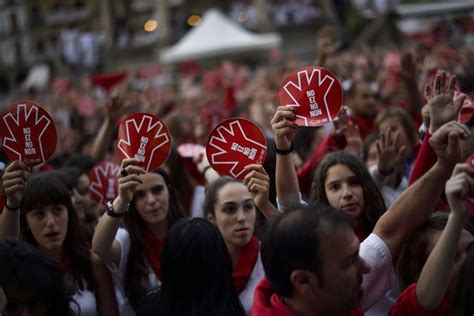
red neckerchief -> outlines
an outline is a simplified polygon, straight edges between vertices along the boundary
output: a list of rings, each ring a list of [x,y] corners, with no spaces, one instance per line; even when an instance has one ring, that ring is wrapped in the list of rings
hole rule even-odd
[[[143,235],[144,240],[145,244],[145,250],[146,256],[151,267],[157,279],[161,280],[162,276],[160,264],[160,259],[164,243],[163,239],[162,239],[151,232],[145,228]]]
[[[70,269],[70,257],[65,256],[59,264],[59,267],[63,274],[69,271]]]
[[[239,257],[233,270],[233,275],[234,287],[238,294],[242,292],[246,285],[249,279],[258,257],[259,251],[259,244],[258,239],[253,235],[249,242],[243,249]]]
[[[284,303],[277,294],[273,293],[270,287],[270,283],[266,277],[259,282],[255,291],[254,298],[254,303],[251,312],[251,316],[296,316],[294,312]],[[343,316],[362,316],[364,315],[363,311],[359,308],[349,311],[348,311],[343,314]]]

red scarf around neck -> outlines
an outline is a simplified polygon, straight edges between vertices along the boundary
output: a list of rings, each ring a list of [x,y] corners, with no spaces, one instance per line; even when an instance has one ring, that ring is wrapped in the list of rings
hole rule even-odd
[[[69,271],[70,269],[70,258],[71,257],[65,256],[59,264],[59,267],[62,273],[65,273]]]
[[[159,237],[151,232],[145,228],[143,235],[144,240],[145,244],[145,250],[147,259],[157,279],[161,280],[162,276],[160,264],[160,259],[164,243],[163,239]]]
[[[246,286],[256,262],[258,257],[259,251],[259,244],[258,239],[253,235],[248,244],[243,248],[241,253],[239,257],[233,270],[233,275],[234,287],[238,294],[240,294]]]

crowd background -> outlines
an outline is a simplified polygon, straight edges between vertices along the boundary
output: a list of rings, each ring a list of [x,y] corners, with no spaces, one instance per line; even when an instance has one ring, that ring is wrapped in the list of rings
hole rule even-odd
[[[58,136],[56,152],[50,160],[35,171],[46,171],[61,177],[70,190],[81,222],[87,229],[87,245],[91,245],[95,227],[105,209],[89,196],[87,174],[95,163],[107,158],[122,163],[116,149],[117,123],[123,115],[138,112],[149,112],[164,120],[172,134],[173,148],[165,167],[183,207],[184,216],[206,217],[200,207],[204,198],[202,161],[182,158],[175,149],[182,143],[197,143],[205,146],[208,134],[218,123],[229,117],[242,117],[250,119],[260,127],[267,138],[268,154],[264,167],[269,177],[269,201],[277,207],[275,179],[276,159],[272,122],[279,104],[278,89],[284,77],[297,68],[310,65],[324,66],[336,74],[343,87],[345,108],[338,122],[317,128],[300,128],[295,138],[293,161],[303,198],[310,198],[310,186],[314,172],[323,159],[332,151],[343,150],[361,159],[374,178],[401,165],[400,171],[392,181],[376,181],[388,208],[407,187],[411,170],[432,117],[427,105],[425,83],[433,84],[440,70],[457,77],[456,88],[474,99],[474,26],[473,11],[457,18],[440,18],[428,30],[416,35],[399,32],[394,41],[378,43],[372,39],[354,46],[349,35],[356,32],[351,28],[345,1],[334,1],[336,16],[341,23],[336,25],[318,23],[318,27],[309,31],[312,36],[303,40],[315,54],[299,54],[287,48],[283,50],[274,49],[256,57],[217,58],[211,61],[190,60],[171,67],[148,61],[146,66],[123,66],[112,69],[104,66],[108,57],[100,53],[105,40],[99,34],[72,26],[61,30],[56,44],[61,57],[61,67],[48,66],[46,81],[39,85],[19,83],[2,92],[1,107],[6,107],[12,100],[27,99],[41,104],[54,118]],[[269,3],[271,24],[280,27],[291,25],[305,25],[309,22],[321,19],[324,11],[320,6],[308,0]],[[227,15],[249,29],[258,29],[256,8],[247,2],[236,1],[229,5]],[[117,38],[117,46],[126,46],[136,36],[123,24],[119,24]],[[380,2],[363,12],[387,17],[385,10],[391,3]],[[474,153],[474,142],[468,141],[464,149],[464,157]],[[174,11],[171,20],[175,22],[185,17]],[[391,29],[379,25],[378,33],[388,34]],[[3,170],[11,163],[2,154]],[[173,33],[182,34],[186,29],[173,28]],[[259,214],[256,222],[263,222],[265,217]],[[366,231],[357,236],[368,237]],[[376,221],[370,223],[370,233]],[[372,172],[375,164],[379,171]],[[344,114],[353,120],[343,119]]]

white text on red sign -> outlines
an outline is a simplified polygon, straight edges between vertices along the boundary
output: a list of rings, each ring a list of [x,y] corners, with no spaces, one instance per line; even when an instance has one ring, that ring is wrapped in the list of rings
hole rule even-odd
[[[309,100],[310,106],[310,117],[313,117],[322,115],[322,112],[318,105],[316,101],[315,92],[314,90],[308,90],[306,93]]]
[[[36,150],[33,146],[33,142],[31,140],[31,128],[27,127],[25,128],[23,128],[24,137],[25,141],[25,155],[34,155],[36,154]]]
[[[141,139],[139,148],[134,158],[138,160],[140,162],[144,162],[145,160],[145,149],[148,142],[148,137],[146,137],[142,136]]]
[[[231,147],[232,150],[243,153],[246,156],[251,160],[255,160],[255,158],[257,151],[256,149],[247,147],[240,146],[240,145],[234,142],[233,143]]]

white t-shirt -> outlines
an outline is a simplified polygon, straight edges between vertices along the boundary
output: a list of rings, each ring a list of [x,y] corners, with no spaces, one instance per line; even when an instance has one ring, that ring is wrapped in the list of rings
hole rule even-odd
[[[87,290],[76,293],[73,296],[74,301],[79,305],[80,309],[80,314],[75,303],[72,303],[71,306],[77,316],[98,316],[98,314],[95,294],[90,291]]]
[[[261,260],[261,256],[259,251],[257,260],[252,271],[249,279],[245,287],[241,293],[240,292],[239,298],[244,308],[247,315],[250,315],[252,305],[253,305],[254,296],[254,292],[257,285],[260,281],[264,278],[265,274]]]
[[[362,287],[364,291],[364,295],[361,306],[364,311],[368,310],[388,293],[387,292],[397,285],[397,281],[390,250],[383,240],[378,236],[372,232],[360,245],[359,252],[360,257],[364,259],[372,269],[369,273],[364,275]]]
[[[124,228],[119,228],[116,235],[115,239],[119,242],[121,249],[121,253],[120,262],[118,267],[114,265],[111,267],[109,266],[113,276],[115,285],[117,301],[120,315],[124,316],[135,315],[131,303],[125,293],[125,278],[126,270],[130,248],[130,238],[128,232]],[[158,289],[161,283],[156,277],[151,267],[147,262],[149,274],[149,283],[151,286],[150,290]]]

